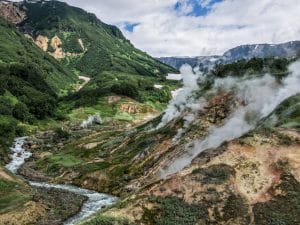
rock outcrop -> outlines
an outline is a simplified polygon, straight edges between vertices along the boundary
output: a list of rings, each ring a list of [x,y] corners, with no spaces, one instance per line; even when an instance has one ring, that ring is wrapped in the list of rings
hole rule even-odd
[[[15,24],[18,24],[21,23],[26,17],[25,7],[24,9],[19,3],[15,3],[8,1],[0,1],[0,15],[6,19],[7,20]]]

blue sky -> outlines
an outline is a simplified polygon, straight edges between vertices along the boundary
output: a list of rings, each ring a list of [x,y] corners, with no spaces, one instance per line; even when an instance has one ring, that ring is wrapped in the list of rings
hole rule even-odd
[[[79,7],[96,14],[99,19],[109,24],[117,25],[128,39],[138,48],[154,56],[196,56],[222,54],[229,49],[239,45],[248,44],[268,43],[273,44],[286,42],[294,40],[300,40],[300,24],[296,22],[300,20],[300,7],[299,0],[141,0],[61,0],[67,2],[72,5]]]
[[[124,22],[123,28],[129,32],[133,33],[131,32],[133,32],[135,27],[139,25],[141,23],[136,23]]]
[[[206,0],[202,1],[196,0],[182,0],[176,2],[173,7],[174,12],[180,16],[191,16],[198,17],[205,16],[211,12],[213,6],[218,3],[222,2],[224,0]],[[140,25],[140,23],[136,23],[124,22],[123,26],[124,27],[122,28],[131,33],[133,32],[135,27],[139,25]]]
[[[191,9],[186,13],[183,14],[186,16],[196,16],[196,17],[200,16],[204,16],[208,14],[211,10],[214,5],[222,1],[223,0],[208,0],[204,1],[194,0],[189,0],[185,1],[179,1],[175,4],[174,9],[176,11],[180,13],[180,12],[184,11],[186,7],[189,7]]]

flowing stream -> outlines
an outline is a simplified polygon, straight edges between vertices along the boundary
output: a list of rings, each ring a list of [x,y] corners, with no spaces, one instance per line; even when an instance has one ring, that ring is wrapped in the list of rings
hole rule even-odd
[[[108,195],[85,189],[84,189],[69,185],[57,184],[52,184],[44,182],[37,182],[29,181],[30,186],[39,187],[51,189],[51,188],[61,190],[68,191],[79,195],[86,196],[88,199],[83,205],[79,213],[72,217],[67,220],[63,225],[74,225],[80,222],[84,219],[90,216],[95,213],[99,210],[116,202],[118,198]],[[26,137],[22,137],[17,139],[16,137],[14,145],[11,149],[12,153],[12,161],[5,167],[13,173],[17,175],[17,171],[25,162],[25,160],[31,157],[32,153],[26,150],[23,146],[26,141]]]

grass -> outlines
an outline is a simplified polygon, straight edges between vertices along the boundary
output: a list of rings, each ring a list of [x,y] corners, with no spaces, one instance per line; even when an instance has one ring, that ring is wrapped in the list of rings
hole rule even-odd
[[[149,112],[159,112],[164,109],[165,105],[160,103],[152,104],[148,104],[149,102],[145,104],[139,102],[129,98],[120,96],[122,98],[114,103],[108,104],[107,97],[101,97],[96,103],[91,106],[83,106],[78,108],[72,109],[72,105],[70,105],[66,102],[62,102],[59,107],[59,111],[61,111],[68,120],[75,123],[82,122],[80,121],[85,120],[90,116],[99,113],[101,117],[105,120],[111,120],[127,122],[131,122],[137,120],[143,119],[145,114]],[[122,104],[128,104],[133,105],[139,108],[140,112],[134,114],[130,114],[126,112],[120,110]],[[38,123],[41,125],[43,122]]]
[[[0,149],[1,163],[7,159],[8,148],[11,144],[15,136],[23,135],[27,128],[31,132],[35,130],[34,125],[35,121],[44,119],[48,117],[52,117],[54,113],[59,94],[66,91],[71,85],[77,81],[76,75],[65,69],[63,65],[37,47],[33,42],[17,31],[14,25],[9,23],[0,17],[0,56],[1,60],[0,67],[0,98],[1,102],[0,111]]]
[[[34,64],[38,69],[41,74],[43,74],[43,78],[54,92],[59,93],[61,89],[65,89],[65,87],[72,83],[76,81],[76,76],[68,71],[58,62],[51,57],[46,54],[33,43],[16,30],[14,26],[1,19],[0,22],[0,48],[1,52],[0,57],[2,61],[1,65],[6,64],[23,63],[29,65]]]
[[[275,110],[273,114],[277,117],[276,126],[277,126],[285,128],[293,128],[300,129],[300,94],[299,94],[289,98],[280,104]]]
[[[288,121],[285,123],[281,125],[281,127],[286,128],[293,128],[300,129],[300,117],[299,119],[295,119],[295,120]]]
[[[83,161],[79,159],[72,155],[60,153],[59,154],[52,156],[49,158],[49,162],[55,165],[57,165],[63,167],[68,168],[80,165],[82,162]]]
[[[123,112],[118,111],[114,117],[114,119],[122,121],[129,121],[127,122],[133,121],[134,118],[129,113]]]
[[[81,107],[76,109],[73,109],[68,116],[69,117],[71,121],[82,120],[86,119],[87,117],[91,115],[95,115],[96,113],[100,113],[101,117],[105,118],[106,117],[113,117],[115,114],[117,110],[115,105],[109,105],[105,97],[98,99],[98,103],[92,106],[85,107]]]
[[[30,200],[31,196],[29,191],[28,193],[28,188],[25,188],[23,184],[12,181],[11,181],[0,179],[0,212],[4,212],[8,210],[8,209],[15,208],[21,205],[25,202],[29,200]]]

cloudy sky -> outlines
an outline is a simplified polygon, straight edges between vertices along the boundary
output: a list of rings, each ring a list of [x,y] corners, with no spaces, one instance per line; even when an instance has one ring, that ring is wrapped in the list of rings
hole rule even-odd
[[[300,7],[299,0],[64,0],[68,3],[85,9],[96,14],[101,20],[107,23],[117,25],[131,41],[135,46],[155,56],[195,56],[204,55],[221,54],[230,48],[243,44],[270,43],[278,43],[296,40],[300,40]]]

